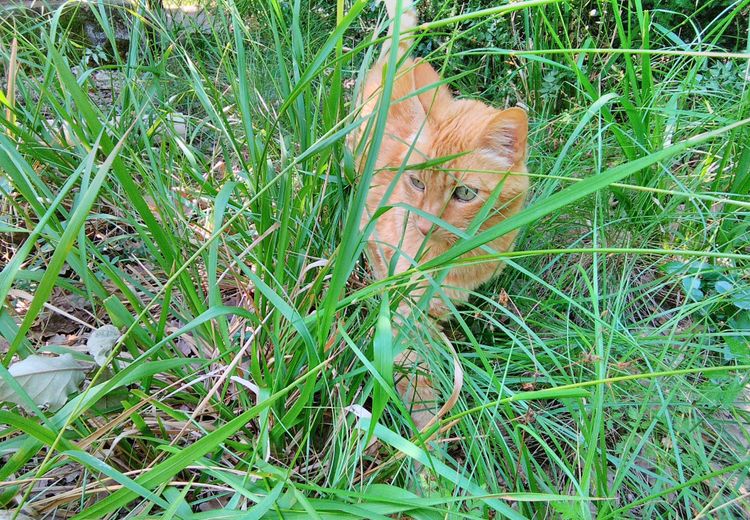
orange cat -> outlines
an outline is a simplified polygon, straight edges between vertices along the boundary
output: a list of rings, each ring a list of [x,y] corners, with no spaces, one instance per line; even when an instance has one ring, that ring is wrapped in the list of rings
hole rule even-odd
[[[495,200],[479,230],[483,230],[520,211],[528,188],[526,161],[528,122],[525,111],[519,108],[499,110],[475,100],[456,99],[444,85],[438,85],[440,77],[430,64],[408,58],[402,58],[394,82],[383,140],[377,155],[374,177],[368,194],[366,211],[362,218],[362,229],[369,223],[379,208],[391,207],[378,217],[368,243],[369,257],[377,278],[406,271],[413,266],[446,252],[459,239],[450,229],[467,230],[489,200]],[[453,301],[465,301],[471,291],[497,274],[504,265],[499,260],[451,268],[440,288]],[[382,92],[382,83],[389,58],[390,43],[386,43],[380,59],[369,72],[363,87],[360,116],[374,118]],[[399,389],[408,402],[421,399],[431,400],[433,392],[426,376],[401,382]],[[416,26],[417,16],[411,0],[403,0],[400,32],[408,31]],[[358,165],[364,166],[370,141],[365,121],[356,136]],[[516,233],[512,232],[486,245],[494,251],[502,252],[510,250]],[[431,403],[413,413],[415,422],[421,429],[433,416]],[[445,309],[441,299],[435,297],[430,303],[430,313],[435,316],[445,315]],[[384,0],[391,19],[396,15],[396,0]],[[414,354],[405,354],[399,360],[414,363],[417,359]],[[463,258],[486,254],[486,250],[476,249]],[[402,39],[399,45],[399,56],[403,55],[407,48]],[[412,296],[420,296],[419,288]]]

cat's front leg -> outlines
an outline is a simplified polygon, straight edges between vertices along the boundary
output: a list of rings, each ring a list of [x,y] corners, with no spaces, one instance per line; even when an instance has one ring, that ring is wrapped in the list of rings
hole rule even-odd
[[[398,354],[394,361],[397,369],[396,382],[396,388],[402,397],[410,412],[413,421],[418,430],[423,431],[435,418],[438,407],[434,388],[431,381],[429,370],[419,355],[414,350],[407,350]]]

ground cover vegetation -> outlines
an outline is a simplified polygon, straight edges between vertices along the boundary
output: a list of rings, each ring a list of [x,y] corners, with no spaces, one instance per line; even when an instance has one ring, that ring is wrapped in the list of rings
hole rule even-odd
[[[0,17],[0,398],[0,511],[36,518],[621,518],[740,518],[748,515],[748,366],[750,362],[750,128],[749,2],[529,1],[500,5],[489,1],[425,0],[413,52],[432,62],[457,93],[504,107],[520,104],[529,110],[532,191],[526,210],[487,233],[522,230],[502,276],[478,291],[439,331],[418,309],[401,322],[394,317],[410,278],[406,274],[374,283],[363,260],[359,216],[366,187],[357,177],[344,140],[359,123],[350,114],[360,78],[378,52],[382,9],[372,0],[212,3],[205,16],[176,20],[160,7],[86,5],[97,40],[62,11]],[[442,395],[461,392],[429,450],[394,391],[392,358],[406,341],[422,354]],[[435,276],[459,257],[458,251],[419,268]],[[459,242],[459,247],[476,247],[493,237],[485,234]]]

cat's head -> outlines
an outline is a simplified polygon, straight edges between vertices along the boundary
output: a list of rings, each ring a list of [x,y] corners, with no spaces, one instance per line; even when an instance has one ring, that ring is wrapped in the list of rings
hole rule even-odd
[[[433,240],[451,242],[457,237],[449,231],[450,225],[463,231],[468,228],[489,200],[494,200],[482,227],[487,228],[521,207],[528,185],[526,166],[528,120],[525,111],[519,108],[499,110],[478,101],[456,99],[440,81],[439,76],[428,63],[408,60],[394,84],[392,102],[377,164],[380,172],[388,171],[393,173],[385,176],[394,184],[389,204],[402,203],[413,206],[408,225],[423,235],[431,234]],[[447,226],[432,225],[436,218],[445,222]]]

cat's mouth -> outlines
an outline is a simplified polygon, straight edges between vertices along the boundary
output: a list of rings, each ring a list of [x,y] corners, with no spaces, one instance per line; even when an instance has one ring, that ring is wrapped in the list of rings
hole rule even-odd
[[[422,237],[429,242],[442,245],[450,245],[456,242],[457,236],[440,227],[434,225],[428,226],[424,222],[416,221],[412,221],[412,228]]]

